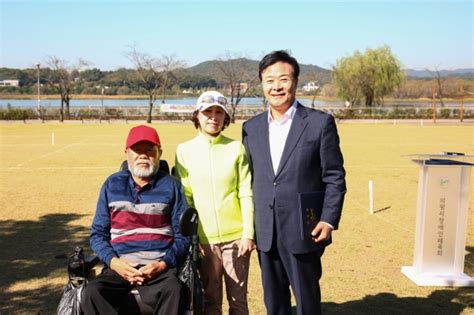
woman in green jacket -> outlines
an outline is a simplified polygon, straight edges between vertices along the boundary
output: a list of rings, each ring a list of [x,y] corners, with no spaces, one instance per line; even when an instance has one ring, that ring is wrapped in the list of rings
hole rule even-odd
[[[199,214],[199,228],[198,232],[203,259],[201,273],[205,294],[205,314],[222,314],[222,278],[224,278],[230,314],[248,314],[247,295],[247,284],[251,250],[255,249],[254,236],[254,214],[251,185],[251,177],[247,155],[241,142],[225,137],[221,132],[230,124],[230,117],[226,106],[228,101],[221,93],[214,91],[203,92],[198,99],[192,120],[199,132],[195,138],[178,145],[176,152],[175,170],[183,185],[189,206],[195,207]]]

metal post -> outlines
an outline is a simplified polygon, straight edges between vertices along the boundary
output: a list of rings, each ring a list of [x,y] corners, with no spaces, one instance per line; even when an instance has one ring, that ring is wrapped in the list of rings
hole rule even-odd
[[[104,88],[102,88],[101,91],[101,106],[99,110],[99,123],[101,123],[102,118],[103,106],[103,102]]]
[[[432,83],[432,115],[433,123],[436,123],[436,114],[435,97],[435,92],[434,83]]]
[[[37,103],[38,119],[41,119],[41,114],[40,97],[40,63],[38,63],[36,64],[37,68]]]
[[[100,117],[100,122],[102,118],[102,116],[104,113],[104,103],[103,105],[104,97],[104,93],[107,88],[108,90],[108,86],[104,86],[103,88],[102,86],[101,93],[101,102],[100,115],[99,113]]]

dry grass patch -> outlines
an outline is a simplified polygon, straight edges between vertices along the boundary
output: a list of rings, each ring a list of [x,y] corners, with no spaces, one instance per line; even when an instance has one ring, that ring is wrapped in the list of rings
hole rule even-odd
[[[334,235],[334,244],[328,248],[323,258],[322,296],[324,309],[326,314],[365,313],[401,314],[408,313],[470,313],[473,305],[473,291],[468,289],[418,287],[400,272],[401,265],[412,265],[418,173],[417,166],[400,155],[416,153],[437,153],[443,151],[457,151],[474,154],[474,126],[432,126],[340,124],[339,129],[347,174],[348,192],[340,229]],[[75,245],[88,246],[87,238],[99,190],[106,177],[117,170],[124,157],[123,152],[126,135],[132,124],[33,124],[14,123],[0,125],[0,192],[3,204],[0,214],[0,293],[0,313],[53,314],[66,280],[66,260],[54,258],[71,252]],[[194,136],[196,132],[192,124],[169,124],[154,124],[160,133],[164,151],[163,158],[173,165],[176,145]],[[252,315],[265,313],[258,262],[254,253],[251,262],[249,289],[249,301]],[[471,200],[469,214],[465,272],[474,277],[474,214]],[[375,183],[375,209],[388,208],[374,215],[369,215],[367,186],[371,178]],[[232,125],[224,134],[240,139],[241,125]],[[470,197],[472,201],[474,187],[471,175]],[[56,144],[51,145],[51,135],[54,131]]]

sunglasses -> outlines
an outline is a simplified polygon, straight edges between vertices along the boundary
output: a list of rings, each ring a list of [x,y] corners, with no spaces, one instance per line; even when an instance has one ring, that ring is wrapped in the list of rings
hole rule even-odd
[[[226,98],[221,96],[215,97],[212,95],[207,95],[209,96],[204,96],[200,101],[200,103],[212,104],[217,103],[223,106],[226,106],[227,104],[227,100]]]

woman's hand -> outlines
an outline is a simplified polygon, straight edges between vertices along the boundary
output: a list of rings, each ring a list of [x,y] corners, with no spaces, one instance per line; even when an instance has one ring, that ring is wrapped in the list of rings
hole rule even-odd
[[[249,255],[255,248],[255,242],[251,239],[241,239],[239,243],[238,257]]]

